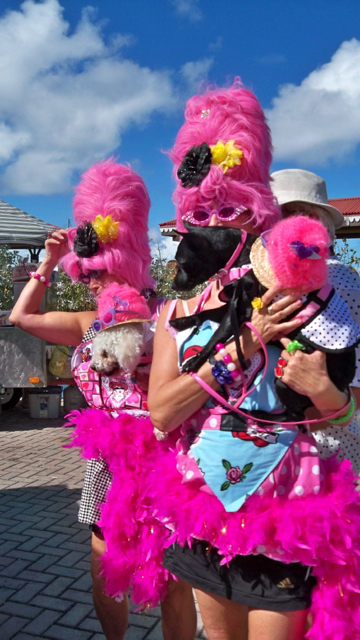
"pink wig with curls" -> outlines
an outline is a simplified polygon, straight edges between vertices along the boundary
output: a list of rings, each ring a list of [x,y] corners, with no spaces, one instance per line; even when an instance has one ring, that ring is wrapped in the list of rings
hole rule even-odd
[[[322,223],[304,216],[294,216],[281,221],[277,224],[265,235],[267,244],[269,261],[277,281],[284,290],[294,290],[306,293],[321,288],[327,281],[328,272],[326,260],[329,254],[329,249],[331,242],[327,231]]]
[[[77,188],[73,203],[74,219],[77,225],[81,226],[88,222],[93,222],[98,214],[104,217],[111,215],[114,221],[119,222],[118,237],[111,242],[101,243],[97,252],[90,257],[80,257],[72,250],[62,259],[62,267],[74,282],[82,273],[86,274],[91,270],[102,270],[121,279],[138,290],[155,286],[150,274],[151,256],[148,237],[148,215],[150,207],[150,199],[143,180],[129,166],[116,163],[112,158],[92,166],[84,173]],[[76,229],[69,229],[69,245],[73,248]]]
[[[192,97],[187,104],[185,114],[186,121],[179,131],[173,148],[169,154],[174,164],[174,172],[177,183],[173,198],[176,206],[177,227],[180,231],[184,231],[182,216],[197,207],[215,203],[219,206],[224,203],[247,207],[251,212],[251,222],[258,233],[269,228],[280,219],[280,212],[269,186],[270,180],[269,172],[272,159],[272,146],[270,132],[259,102],[252,92],[244,88],[238,78],[229,89],[214,89],[208,88],[204,94]],[[236,146],[242,150],[243,156],[240,165],[229,168],[225,174],[221,166],[212,163],[208,173],[199,185],[185,188],[177,177],[177,172],[185,156],[192,147],[207,143],[210,147],[220,141],[224,143],[234,140]]]

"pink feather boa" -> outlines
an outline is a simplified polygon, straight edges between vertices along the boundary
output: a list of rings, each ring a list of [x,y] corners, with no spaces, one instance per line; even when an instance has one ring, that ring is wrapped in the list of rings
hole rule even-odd
[[[349,462],[343,462],[340,467],[333,461],[327,461],[326,487],[320,494],[289,500],[252,495],[239,513],[226,513],[219,499],[187,483],[183,484],[176,468],[175,433],[164,443],[155,440],[149,418],[137,419],[125,413],[115,420],[96,408],[71,414],[68,426],[76,425],[72,446],[81,446],[85,458],[103,456],[114,475],[100,521],[108,545],[103,565],[108,594],[117,595],[131,586],[133,601],[144,606],[152,606],[165,596],[169,575],[162,565],[163,549],[176,541],[182,545],[196,538],[207,540],[224,558],[224,564],[238,554],[262,553],[265,548],[279,554],[283,562],[299,562],[312,567],[318,583],[314,591],[311,611],[313,624],[306,637],[310,640],[355,640],[360,637],[360,496],[355,489],[353,473]],[[174,527],[171,533],[162,523],[170,521]]]
[[[100,409],[87,409],[82,411],[75,411],[67,416],[69,420],[65,427],[76,427],[71,435],[72,441],[67,447],[80,447],[83,457],[87,459],[102,457],[106,461],[113,476],[112,484],[107,494],[106,504],[101,505],[101,517],[99,523],[106,541],[107,550],[102,559],[102,568],[106,583],[106,591],[109,596],[116,597],[131,590],[133,602],[141,608],[155,607],[166,596],[168,581],[171,575],[163,566],[162,562],[164,549],[170,532],[154,515],[153,501],[147,493],[147,485],[144,473],[144,460],[152,454],[159,445],[153,434],[153,427],[148,417],[139,418],[125,412],[115,419]]]

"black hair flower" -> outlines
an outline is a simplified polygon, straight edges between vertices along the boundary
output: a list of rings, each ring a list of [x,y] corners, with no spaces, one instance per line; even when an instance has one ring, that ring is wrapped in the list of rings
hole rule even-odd
[[[181,181],[183,187],[188,188],[194,186],[198,186],[210,171],[212,156],[211,150],[207,143],[203,143],[199,146],[193,146],[185,156],[178,170],[177,175]]]
[[[96,254],[99,249],[99,244],[97,239],[97,235],[91,223],[92,222],[85,222],[84,226],[79,226],[76,231],[76,234],[74,240],[74,251],[76,255],[82,258],[87,258],[91,257]]]

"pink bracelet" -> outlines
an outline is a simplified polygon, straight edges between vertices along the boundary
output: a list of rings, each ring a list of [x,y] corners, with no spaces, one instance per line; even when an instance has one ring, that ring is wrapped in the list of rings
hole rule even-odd
[[[37,280],[43,284],[48,288],[52,287],[51,286],[51,282],[44,276],[43,276],[36,272],[30,271],[32,272],[29,272],[30,277],[33,278]]]
[[[240,380],[242,377],[240,368],[236,368],[236,366],[232,360],[231,355],[227,351],[223,343],[218,343],[215,347],[215,351],[222,357],[222,361],[225,365],[230,375],[234,382]]]

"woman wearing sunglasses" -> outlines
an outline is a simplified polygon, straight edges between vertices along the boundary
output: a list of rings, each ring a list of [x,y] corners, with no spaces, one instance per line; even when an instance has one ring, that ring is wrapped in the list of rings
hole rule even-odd
[[[355,403],[330,382],[321,352],[308,355],[299,350],[291,357],[274,344],[266,350],[276,360],[266,373],[262,357],[263,344],[299,326],[302,320],[288,318],[302,305],[298,296],[277,297],[275,286],[253,302],[252,328],[241,327],[239,339],[246,366],[241,373],[235,341],[217,345],[212,357],[194,375],[182,372],[183,363],[202,349],[219,325],[210,317],[194,328],[176,331],[170,324],[172,319],[220,307],[221,277],[195,299],[169,302],[162,311],[157,326],[149,391],[150,416],[157,430],[177,436],[176,460],[172,462],[166,454],[149,463],[157,517],[172,529],[172,545],[165,551],[165,568],[194,586],[209,640],[303,640],[310,605],[314,623],[308,637],[314,640],[346,639],[357,635],[360,623],[358,587],[359,518],[358,497],[352,487],[353,476],[346,463],[339,469],[319,460],[316,445],[306,425],[291,424],[286,430],[276,419],[284,410],[274,391],[274,372],[296,391],[311,398],[320,415],[338,414],[342,426],[351,418]],[[271,228],[280,216],[270,188],[271,139],[263,113],[255,96],[236,81],[229,90],[210,89],[188,101],[184,124],[170,153],[178,180],[174,196],[179,231],[187,233],[183,223],[241,229],[256,234]],[[241,396],[244,374],[247,384],[257,384],[256,393],[248,396],[239,408],[248,412],[244,421],[228,406]],[[275,415],[271,424],[261,421],[261,411]],[[356,569],[351,566],[356,555]]]
[[[150,437],[140,432],[141,419],[148,416],[146,400],[150,363],[148,359],[133,372],[119,372],[109,377],[98,374],[90,368],[96,311],[40,313],[40,305],[53,270],[59,263],[73,281],[85,282],[96,300],[108,285],[115,283],[132,287],[146,298],[155,324],[163,301],[157,299],[153,290],[154,282],[150,274],[151,257],[148,238],[148,217],[150,201],[144,182],[130,167],[108,160],[94,165],[83,175],[74,199],[74,219],[78,228],[52,232],[45,244],[45,258],[24,289],[12,312],[11,321],[29,333],[50,342],[56,342],[76,347],[72,363],[74,378],[92,408],[84,412],[97,410],[100,423],[103,415],[112,417],[113,429],[121,432],[121,420],[131,424],[137,439]],[[123,640],[128,624],[128,602],[126,593],[120,598],[107,597],[100,561],[107,548],[103,533],[98,525],[101,515],[100,505],[105,503],[113,478],[105,459],[99,455],[88,461],[80,505],[79,521],[88,525],[92,531],[91,571],[93,583],[93,598],[96,611],[107,640]],[[173,640],[175,628],[180,640],[192,640],[195,632],[196,619],[191,590],[187,584],[179,582],[171,585],[170,593],[163,605],[163,628],[165,640]],[[184,606],[189,613],[187,617],[181,616]],[[137,399],[136,404],[132,404],[133,397]]]

